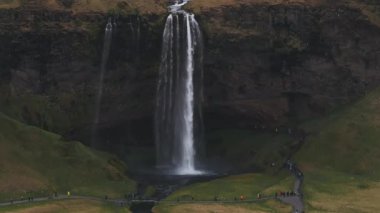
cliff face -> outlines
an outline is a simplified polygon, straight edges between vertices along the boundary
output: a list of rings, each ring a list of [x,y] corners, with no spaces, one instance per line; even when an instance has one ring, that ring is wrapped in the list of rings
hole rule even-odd
[[[207,53],[205,65],[205,81],[207,102],[210,113],[216,113],[216,118],[228,115],[247,125],[245,121],[250,120],[251,125],[263,123],[276,124],[322,114],[337,106],[351,101],[375,86],[379,83],[380,78],[378,57],[379,33],[379,28],[358,10],[344,6],[317,6],[291,5],[259,6],[255,5],[214,9],[202,15],[203,26],[207,26]]]
[[[89,141],[95,110],[96,94],[98,90],[100,70],[100,60],[102,53],[104,30],[109,15],[95,12],[81,13],[74,13],[70,11],[54,11],[37,8],[28,7],[15,9],[1,10],[0,15],[1,30],[0,35],[0,60],[1,90],[0,105],[3,112],[25,122],[62,134],[69,138]],[[123,134],[131,120],[149,120],[152,112],[155,93],[156,73],[159,66],[162,25],[164,16],[154,15],[139,16],[135,14],[118,16],[117,26],[114,32],[105,82],[104,93],[101,109],[101,129],[118,129],[119,125]],[[114,135],[124,141],[129,135],[119,135],[117,131]],[[132,137],[129,141],[138,141]],[[132,125],[136,128],[136,122]]]
[[[281,5],[258,4],[254,5],[238,5],[214,7],[199,11],[196,15],[202,26],[205,38],[205,108],[206,125],[208,129],[234,126],[251,128],[255,125],[274,126],[322,114],[340,105],[351,101],[380,83],[379,62],[380,28],[360,10],[345,6],[303,5],[299,4]],[[26,122],[64,135],[71,138],[88,141],[94,114],[105,23],[109,14],[91,12],[74,13],[69,10],[58,10],[17,8],[0,11],[0,78],[0,101],[1,111]],[[105,146],[112,147],[122,143],[153,143],[152,117],[155,99],[156,82],[160,58],[161,40],[165,14],[139,14],[123,13],[118,15],[117,26],[113,38],[101,109],[101,130]]]

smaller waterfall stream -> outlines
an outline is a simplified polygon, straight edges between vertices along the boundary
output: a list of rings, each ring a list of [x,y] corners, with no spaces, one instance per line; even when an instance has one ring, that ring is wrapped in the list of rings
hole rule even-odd
[[[109,56],[112,39],[113,27],[112,19],[110,18],[109,18],[105,28],[105,34],[103,48],[101,64],[100,74],[96,99],[95,111],[95,115],[93,124],[92,135],[92,147],[97,147],[96,138],[96,134],[100,118],[100,114],[101,102],[103,95],[104,78],[106,70],[106,68]]]

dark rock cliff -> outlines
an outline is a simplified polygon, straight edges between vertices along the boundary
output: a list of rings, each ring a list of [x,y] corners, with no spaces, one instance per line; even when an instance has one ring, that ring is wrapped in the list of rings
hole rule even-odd
[[[380,79],[378,53],[380,38],[380,29],[358,10],[343,6],[328,6],[313,7],[301,5],[243,6],[237,7],[230,7],[215,9],[201,15],[203,26],[207,26],[207,51],[205,65],[205,85],[207,108],[209,112],[219,118],[229,117],[244,125],[252,124],[276,125],[323,114],[342,104],[347,103],[360,96],[378,84]]]
[[[343,6],[263,5],[240,5],[203,10],[196,16],[203,28],[205,40],[204,99],[206,125],[207,129],[233,127],[251,128],[255,125],[278,126],[323,114],[362,95],[367,91],[379,84],[380,28],[358,9]],[[1,111],[21,120],[81,141],[88,141],[91,131],[100,66],[104,29],[109,14],[97,13],[73,13],[69,11],[59,11],[19,8],[0,11],[0,101]],[[111,149],[124,143],[137,144],[153,142],[153,127],[152,122],[157,74],[160,59],[161,39],[165,14],[129,15],[117,15],[117,29],[114,33],[101,108],[101,128],[103,144]]]

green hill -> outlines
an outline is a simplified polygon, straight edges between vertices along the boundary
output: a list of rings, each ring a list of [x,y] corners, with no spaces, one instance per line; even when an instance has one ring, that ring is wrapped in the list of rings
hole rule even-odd
[[[326,117],[321,119],[316,119],[306,123],[302,127],[312,134],[308,137],[307,142],[297,154],[295,158],[305,173],[305,196],[310,212],[332,212],[336,211],[347,212],[380,212],[380,204],[377,202],[380,198],[380,96],[380,89],[377,89],[355,103],[338,110]]]
[[[356,103],[339,110],[327,117],[309,122],[302,126],[312,135],[308,138],[307,142],[296,156],[297,161],[301,163],[302,167],[307,171],[311,171],[317,169],[327,169],[365,177],[378,179],[380,175],[380,89],[377,89]]]
[[[74,194],[100,196],[121,197],[125,194],[135,190],[135,182],[129,179],[125,175],[126,167],[122,162],[118,161],[116,157],[89,149],[80,143],[65,141],[59,136],[34,127],[25,125],[0,114],[0,200],[14,199],[29,195],[36,196],[46,195],[54,192],[65,193],[69,191]]]
[[[43,212],[47,213],[54,212],[65,213],[69,212],[92,213],[96,212],[107,213],[130,213],[130,210],[126,207],[121,207],[110,204],[104,203],[99,201],[83,200],[62,200],[60,201],[51,201],[47,202],[33,203],[26,205],[16,205],[5,207],[0,208],[0,212],[17,213],[32,213],[36,212],[39,213]]]

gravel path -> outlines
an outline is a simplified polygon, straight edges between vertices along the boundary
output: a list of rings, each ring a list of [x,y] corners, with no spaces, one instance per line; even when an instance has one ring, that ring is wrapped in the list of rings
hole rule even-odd
[[[288,168],[296,178],[296,179],[293,190],[296,194],[295,196],[279,196],[278,199],[285,203],[289,204],[293,206],[293,212],[296,213],[303,213],[305,208],[304,207],[303,196],[302,189],[303,181],[304,177],[302,171],[297,168],[295,164],[289,161],[285,164]]]

